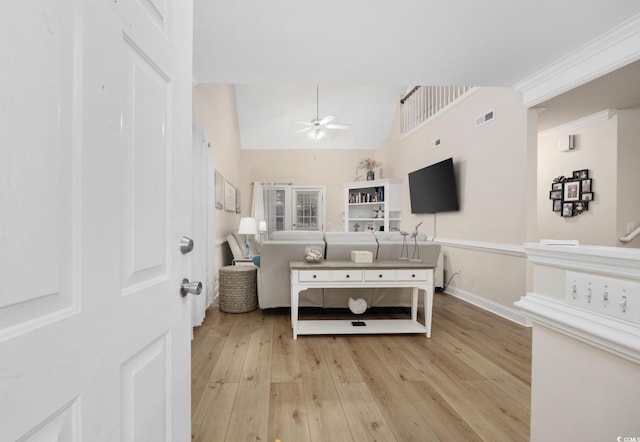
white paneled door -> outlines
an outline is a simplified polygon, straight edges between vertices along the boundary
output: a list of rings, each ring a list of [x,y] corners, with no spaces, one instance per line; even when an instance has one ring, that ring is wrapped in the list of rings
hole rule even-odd
[[[187,257],[179,252],[180,236],[189,235],[191,210],[190,192],[192,7],[190,0],[33,0],[1,3],[0,10],[0,303],[0,441],[184,441],[190,439],[190,298],[179,295],[182,277],[190,278]]]

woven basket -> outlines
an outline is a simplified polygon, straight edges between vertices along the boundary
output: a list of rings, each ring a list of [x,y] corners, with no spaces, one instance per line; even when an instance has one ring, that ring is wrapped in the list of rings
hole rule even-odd
[[[257,271],[256,267],[250,266],[225,266],[220,269],[219,283],[220,297],[220,310],[229,313],[242,313],[255,310],[258,306],[256,290],[256,277]]]

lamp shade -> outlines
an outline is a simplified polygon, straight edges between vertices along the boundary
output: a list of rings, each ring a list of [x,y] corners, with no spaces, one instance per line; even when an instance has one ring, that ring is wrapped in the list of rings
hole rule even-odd
[[[241,234],[251,235],[252,234],[257,234],[257,230],[256,219],[249,217],[242,217],[238,229],[238,233]]]
[[[267,226],[266,221],[260,221],[259,223],[258,230],[260,233],[264,233],[267,232]]]

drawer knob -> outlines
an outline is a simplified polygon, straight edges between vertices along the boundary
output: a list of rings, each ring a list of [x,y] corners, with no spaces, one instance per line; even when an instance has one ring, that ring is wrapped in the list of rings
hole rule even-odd
[[[415,278],[417,276],[414,274],[412,274],[412,278]]]
[[[314,274],[313,277],[314,279],[317,278],[317,275]]]
[[[379,274],[379,278],[382,278],[384,276],[381,274]]]
[[[351,276],[348,274],[347,273],[346,278],[349,278]]]

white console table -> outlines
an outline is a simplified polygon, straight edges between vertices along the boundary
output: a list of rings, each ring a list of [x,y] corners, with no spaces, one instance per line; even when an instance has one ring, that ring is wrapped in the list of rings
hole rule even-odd
[[[428,339],[431,335],[432,308],[434,292],[433,277],[433,267],[424,264],[407,261],[382,261],[369,264],[356,263],[349,261],[327,261],[314,264],[303,262],[290,262],[291,288],[291,318],[294,340],[299,335],[326,334],[381,334],[404,333],[424,333]],[[298,316],[300,291],[313,288],[368,288],[378,288],[413,288],[411,307],[411,319],[392,319],[359,321],[345,320],[299,320]],[[421,324],[417,319],[418,297],[418,289],[424,290],[425,325]],[[352,322],[365,322],[364,326],[356,326]]]

